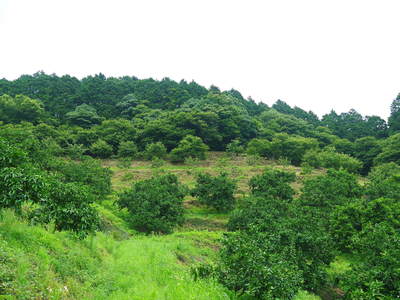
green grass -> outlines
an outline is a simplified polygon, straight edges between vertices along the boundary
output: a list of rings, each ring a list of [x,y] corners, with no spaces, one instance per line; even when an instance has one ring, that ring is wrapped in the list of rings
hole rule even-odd
[[[13,295],[18,299],[230,299],[230,292],[215,282],[202,280],[193,281],[189,273],[191,265],[200,262],[210,262],[213,258],[220,233],[204,232],[188,232],[162,236],[136,236],[128,240],[116,241],[111,236],[100,233],[81,241],[66,233],[54,232],[38,226],[31,226],[19,220],[13,213],[7,211],[2,214],[0,221],[0,295]]]

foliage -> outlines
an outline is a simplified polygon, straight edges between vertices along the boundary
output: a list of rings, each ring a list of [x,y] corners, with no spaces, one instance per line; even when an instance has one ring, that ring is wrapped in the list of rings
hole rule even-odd
[[[201,173],[197,175],[196,181],[196,185],[191,192],[192,196],[197,197],[201,203],[209,206],[219,211],[228,211],[233,208],[235,203],[235,199],[234,195],[236,188],[236,183],[231,179],[230,179],[226,173],[222,173],[218,176],[213,176],[209,174],[205,173]]]
[[[275,134],[271,142],[264,139],[254,139],[249,142],[247,149],[247,153],[251,155],[259,155],[271,159],[277,159],[284,158],[289,159],[291,163],[295,165],[299,165],[302,160],[303,156],[308,150],[316,148],[318,145],[318,141],[312,138],[308,138],[286,135],[288,134]]]
[[[148,160],[152,160],[156,158],[162,159],[166,157],[167,153],[167,149],[165,147],[161,142],[159,142],[155,143],[147,144],[145,150],[143,154],[144,158]]]
[[[80,126],[85,128],[90,127],[93,125],[98,124],[100,123],[102,119],[98,115],[95,108],[91,106],[86,104],[82,104],[82,105],[77,106],[74,111],[69,112],[65,115],[71,124]]]
[[[111,178],[112,172],[107,168],[103,168],[98,160],[89,157],[85,157],[80,161],[56,160],[51,161],[50,170],[61,175],[62,182],[71,183],[76,183],[80,185],[84,185],[88,187],[93,195],[95,195],[96,199],[101,200],[111,193]]]
[[[338,170],[343,169],[354,173],[358,171],[362,166],[362,162],[357,159],[350,156],[346,154],[334,152],[332,148],[329,148],[322,151],[312,150],[305,153],[303,160],[306,163],[315,168],[333,168]]]
[[[253,139],[248,143],[246,151],[248,155],[255,155],[268,158],[272,157],[272,148],[271,144],[268,140],[264,139]]]
[[[148,233],[153,232],[170,233],[176,225],[182,224],[183,220],[183,199],[185,195],[185,190],[178,181],[176,176],[172,174],[167,174],[158,176],[145,180],[134,183],[130,189],[124,192],[119,195],[118,204],[121,208],[127,208],[130,214],[129,218],[129,222],[134,229]]]
[[[349,112],[341,113],[339,116],[335,111],[331,111],[330,113],[323,116],[321,122],[322,124],[332,130],[334,134],[342,138],[345,138],[352,141],[365,136],[373,136],[377,138],[387,137],[387,126],[386,121],[377,116],[368,116],[364,117],[352,108]]]
[[[294,182],[296,177],[294,173],[281,170],[277,169],[267,168],[261,175],[257,175],[251,178],[249,182],[249,185],[251,193],[256,196],[263,196],[270,197],[282,200],[290,201],[294,195],[294,191],[290,184],[292,182]]]
[[[226,148],[226,152],[231,154],[237,156],[245,152],[245,148],[244,147],[238,139],[234,139],[228,144]]]
[[[357,139],[354,143],[354,156],[362,162],[363,166],[361,170],[361,174],[366,175],[371,169],[373,165],[374,159],[381,153],[382,149],[380,142],[376,138],[372,137],[365,137]]]
[[[25,152],[21,149],[11,145],[4,140],[0,138],[0,168],[9,167],[16,167],[20,165],[28,160],[27,153]]]
[[[399,296],[400,284],[400,235],[399,228],[396,229],[384,222],[371,224],[365,224],[362,231],[354,237],[353,241],[355,254],[362,259],[353,265],[351,270],[347,272],[342,280],[342,284],[347,293],[346,299],[394,299]]]
[[[104,120],[100,125],[94,126],[92,130],[97,137],[105,141],[113,147],[113,151],[116,153],[119,146],[122,142],[132,141],[136,133],[135,129],[130,121],[123,119],[112,119],[110,120]]]
[[[219,268],[219,280],[230,289],[242,293],[249,295],[254,296],[258,299],[292,299],[301,286],[302,280],[301,272],[296,266],[291,257],[294,253],[293,249],[288,248],[286,252],[281,252],[282,249],[275,243],[277,238],[275,239],[267,234],[258,232],[251,233],[243,232],[231,233],[222,240],[222,248],[220,251],[221,262]]]
[[[44,116],[44,112],[43,105],[39,100],[32,99],[27,96],[23,95],[17,95],[14,97],[5,94],[0,97],[0,120],[9,123],[19,123],[24,121],[33,123],[37,124]]]
[[[390,162],[394,162],[398,164],[400,164],[400,133],[398,133],[391,136],[382,142],[382,152],[378,155],[375,157],[374,162],[376,164],[386,163]]]
[[[103,140],[100,139],[90,146],[89,150],[92,155],[96,157],[103,158],[109,158],[113,153],[113,147]]]
[[[34,212],[34,219],[40,222],[47,223],[54,222],[55,228],[57,230],[69,230],[77,233],[80,237],[84,237],[98,229],[99,223],[99,218],[96,210],[90,205],[93,203],[94,199],[87,188],[77,183],[64,183],[55,181],[51,184],[49,198],[44,201],[39,209]]]
[[[40,204],[48,198],[48,184],[46,176],[42,172],[31,166],[26,166],[24,167],[5,167],[0,169],[0,208],[13,208],[19,213],[23,204],[28,202],[33,203]]]
[[[388,120],[389,130],[391,134],[394,134],[400,131],[400,94],[398,94],[396,98],[393,101],[391,105],[391,113]]]
[[[120,157],[124,157],[135,158],[138,154],[138,149],[135,143],[131,141],[124,141],[126,142],[121,142],[118,149],[118,156]]]
[[[329,208],[347,203],[351,199],[356,199],[362,196],[363,191],[360,185],[359,185],[355,176],[343,170],[339,170],[329,169],[326,175],[321,175],[305,180],[300,197],[300,202],[304,205],[311,207],[322,208],[327,212]]]
[[[208,146],[204,144],[201,138],[191,135],[187,135],[179,142],[178,146],[171,151],[170,157],[173,162],[182,162],[189,157],[196,158],[203,161],[206,157],[206,151],[208,150]]]
[[[310,212],[292,203],[284,202],[279,199],[259,197],[246,199],[245,205],[234,211],[229,221],[228,227],[232,230],[238,230],[237,232],[226,236],[222,243],[220,280],[229,287],[263,299],[290,298],[292,293],[296,293],[299,288],[315,290],[324,285],[327,279],[325,269],[333,258],[333,254],[330,236],[326,232],[323,227],[319,226]],[[271,280],[266,280],[268,276],[272,276]]]
[[[369,199],[374,199],[382,197],[387,197],[393,199],[400,200],[400,168],[397,164],[393,163],[387,163],[374,167],[368,176],[370,180],[366,186],[366,194]]]

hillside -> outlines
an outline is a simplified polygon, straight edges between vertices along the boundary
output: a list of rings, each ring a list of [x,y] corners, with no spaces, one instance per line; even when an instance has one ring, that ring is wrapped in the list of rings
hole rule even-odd
[[[121,213],[117,211],[110,200],[105,200],[98,204],[97,208],[103,220],[105,231],[81,240],[66,232],[54,232],[54,226],[29,225],[28,219],[16,216],[10,209],[2,212],[0,222],[1,250],[2,258],[0,292],[5,295],[14,295],[16,299],[236,299],[235,295],[213,280],[193,280],[189,268],[201,262],[212,262],[216,259],[221,233],[226,231],[227,213],[218,213],[203,206],[198,206],[193,199],[187,199],[185,204],[186,210],[186,222],[175,234],[160,236],[146,236],[130,230]],[[177,174],[179,178],[190,186],[194,184],[194,173],[203,171],[214,173],[224,169],[236,175],[240,174],[243,190],[239,193],[247,193],[246,183],[250,177],[261,173],[265,165],[273,165],[283,169],[292,169],[300,172],[299,168],[279,165],[272,161],[263,161],[250,165],[242,158],[236,158],[232,160],[221,153],[211,153],[208,160],[194,165],[177,165],[167,164],[162,166],[162,170]],[[142,180],[161,170],[144,161],[132,161],[129,166],[121,166],[117,160],[106,160],[102,163],[113,171],[112,181],[114,192],[128,187],[133,180]],[[295,299],[318,299],[301,291]]]
[[[333,111],[321,118],[296,106],[292,107],[280,100],[271,106],[244,98],[237,90],[223,91],[216,87],[205,88],[194,82],[176,82],[167,78],[160,81],[133,77],[107,78],[101,74],[80,79],[69,76],[48,75],[41,72],[32,75],[24,75],[13,81],[0,79],[0,299],[107,299],[356,299],[397,299],[400,295],[400,167],[399,96],[393,102],[388,123],[377,116],[362,116],[354,110],[339,114]]]

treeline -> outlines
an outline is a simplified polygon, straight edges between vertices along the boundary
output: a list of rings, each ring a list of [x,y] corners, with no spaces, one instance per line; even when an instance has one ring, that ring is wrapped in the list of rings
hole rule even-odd
[[[225,151],[230,143],[238,143],[252,154],[274,159],[286,159],[297,165],[305,162],[304,157],[307,152],[314,151],[308,155],[314,163],[317,156],[318,166],[343,165],[347,162],[325,162],[346,159],[343,155],[351,156],[361,162],[350,161],[351,168],[366,174],[375,162],[397,161],[396,149],[399,138],[396,134],[400,128],[400,98],[395,99],[391,108],[392,113],[388,124],[378,116],[363,116],[354,110],[339,114],[333,111],[319,119],[312,111],[307,112],[296,106],[292,108],[281,99],[270,107],[262,103],[257,103],[252,99],[245,99],[237,90],[221,91],[213,85],[208,89],[193,82],[176,82],[167,78],[160,81],[149,79],[141,80],[135,77],[107,78],[101,74],[80,79],[67,75],[60,77],[39,72],[33,75],[24,75],[13,81],[0,79],[0,120],[3,124],[2,128],[33,131],[39,133],[39,138],[55,148],[63,155],[73,152],[104,158],[119,155],[142,156],[149,145],[159,143],[169,152],[177,147],[188,136],[198,137],[211,150]],[[332,157],[321,152],[337,153]]]

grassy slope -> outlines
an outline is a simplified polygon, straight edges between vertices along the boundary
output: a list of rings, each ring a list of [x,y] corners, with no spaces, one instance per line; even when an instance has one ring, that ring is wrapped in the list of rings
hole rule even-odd
[[[211,261],[215,258],[219,238],[228,219],[227,215],[219,214],[198,205],[190,197],[185,201],[187,222],[172,235],[160,236],[144,236],[136,234],[128,229],[122,218],[124,214],[117,211],[113,206],[112,197],[97,207],[103,219],[107,233],[101,233],[81,241],[64,232],[53,232],[51,228],[30,226],[17,218],[9,211],[4,212],[0,218],[0,294],[13,294],[18,299],[177,299],[235,299],[234,295],[215,282],[202,280],[193,281],[190,276],[190,266],[198,262]],[[221,170],[227,171],[239,181],[240,193],[247,193],[246,185],[249,178],[261,172],[265,165],[277,165],[272,162],[262,162],[258,165],[249,166],[244,160],[239,159],[229,162],[222,158],[217,152],[208,161],[192,166],[166,164],[163,168],[178,175],[181,181],[191,186],[196,172],[206,171],[214,174]],[[155,171],[148,162],[134,162],[130,167],[120,168],[117,161],[105,161],[105,165],[110,166],[114,172],[113,185],[116,191],[129,186],[132,181],[150,177]],[[295,300],[314,300],[319,298],[301,291]],[[291,166],[279,166],[284,168],[301,171]]]

